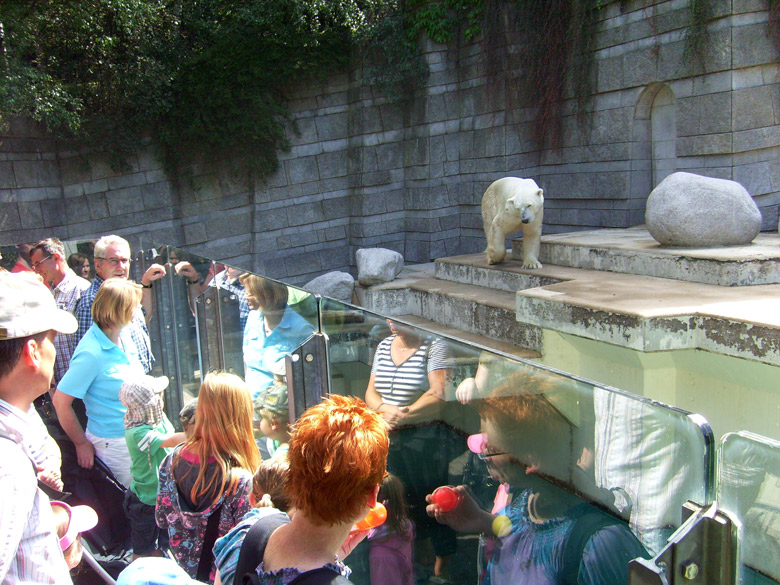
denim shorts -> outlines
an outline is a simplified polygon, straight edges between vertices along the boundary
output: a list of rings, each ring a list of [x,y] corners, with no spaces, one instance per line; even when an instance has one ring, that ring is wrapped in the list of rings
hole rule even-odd
[[[149,555],[157,549],[164,550],[168,548],[168,534],[166,530],[162,530],[156,525],[155,514],[155,507],[143,503],[131,490],[127,488],[124,499],[123,508],[130,523],[133,551],[135,555],[144,556]]]

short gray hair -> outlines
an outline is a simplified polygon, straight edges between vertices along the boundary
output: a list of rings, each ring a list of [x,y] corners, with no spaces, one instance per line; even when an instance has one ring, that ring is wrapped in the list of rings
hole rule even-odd
[[[123,238],[116,235],[106,235],[99,238],[95,244],[94,251],[94,258],[105,258],[106,249],[112,245],[119,246],[123,246],[130,250],[130,244]]]

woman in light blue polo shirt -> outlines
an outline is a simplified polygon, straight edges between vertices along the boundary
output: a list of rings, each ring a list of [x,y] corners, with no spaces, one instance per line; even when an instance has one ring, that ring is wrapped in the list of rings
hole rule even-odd
[[[243,353],[245,368],[245,379],[253,398],[273,383],[275,366],[287,354],[294,350],[313,333],[314,327],[287,305],[288,290],[285,285],[248,273],[241,276],[240,280],[246,290],[250,311],[244,331],[243,344]]]
[[[78,462],[84,468],[92,468],[95,454],[108,466],[119,481],[126,486],[130,486],[130,470],[131,462],[125,439],[124,416],[126,410],[119,400],[119,390],[126,379],[145,373],[129,330],[125,329],[139,308],[143,288],[134,282],[119,278],[109,278],[101,286],[91,308],[93,324],[76,347],[67,372],[60,381],[53,400],[61,425],[76,446]],[[82,428],[71,405],[74,398],[83,399],[88,417],[86,433]]]

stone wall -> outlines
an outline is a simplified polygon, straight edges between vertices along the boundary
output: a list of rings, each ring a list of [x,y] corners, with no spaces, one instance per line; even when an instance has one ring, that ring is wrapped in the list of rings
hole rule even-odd
[[[685,57],[684,27],[689,21],[687,0],[604,2],[596,42],[596,88],[583,126],[573,102],[564,104],[564,140],[561,149],[538,151],[529,138],[535,110],[506,85],[509,78],[522,85],[522,71],[494,71],[494,56],[511,56],[518,47],[500,47],[488,58],[482,44],[425,45],[430,75],[409,104],[391,105],[372,87],[363,86],[359,67],[318,87],[302,88],[292,100],[297,133],[290,129],[291,151],[281,155],[278,173],[259,184],[224,160],[193,167],[190,177],[174,182],[166,175],[151,143],[138,151],[124,171],[113,170],[105,154],[74,149],[47,137],[31,123],[13,123],[0,146],[0,241],[5,244],[52,235],[73,240],[117,231],[133,243],[166,242],[299,283],[330,269],[354,270],[354,251],[361,247],[384,246],[401,252],[408,262],[426,262],[438,257],[482,251],[484,244],[478,203],[491,181],[504,176],[533,177],[545,190],[545,233],[605,227],[626,227],[644,222],[644,203],[652,187],[671,171],[681,170],[739,181],[762,208],[765,230],[776,229],[780,196],[780,105],[778,54],[769,37],[765,0],[717,0],[705,62]]]

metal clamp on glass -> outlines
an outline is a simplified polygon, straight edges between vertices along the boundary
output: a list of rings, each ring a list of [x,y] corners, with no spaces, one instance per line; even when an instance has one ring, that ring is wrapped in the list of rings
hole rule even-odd
[[[327,335],[320,333],[314,333],[307,339],[294,351],[285,357],[290,417],[291,421],[297,420],[307,408],[320,402],[330,391],[330,384],[329,363],[327,349]]]
[[[671,536],[663,550],[653,559],[635,559],[629,563],[629,585],[661,585],[706,584],[735,585],[737,578],[737,528],[728,516],[719,510],[716,502],[705,508],[690,501],[683,505],[684,522]]]

